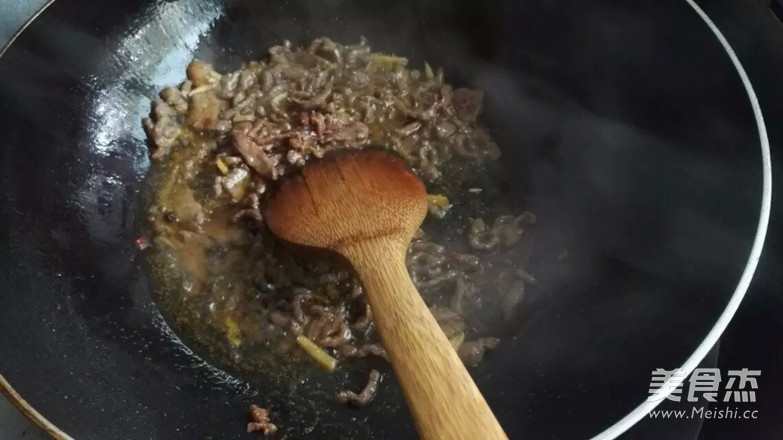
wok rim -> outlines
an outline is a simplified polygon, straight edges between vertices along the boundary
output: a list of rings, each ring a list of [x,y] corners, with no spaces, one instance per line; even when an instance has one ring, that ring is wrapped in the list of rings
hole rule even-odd
[[[659,398],[655,401],[645,400],[618,421],[596,435],[590,440],[612,440],[626,432],[645,417],[671,394],[673,390],[672,384],[684,381],[705,357],[723,334],[744,299],[760,260],[769,224],[772,194],[772,170],[770,146],[765,122],[755,90],[742,64],[731,45],[717,26],[695,0],[684,0],[688,4],[710,30],[723,48],[740,78],[750,103],[758,132],[762,156],[762,193],[759,220],[752,247],[749,253],[747,262],[732,294],[713,327],[680,368],[686,374],[680,379],[671,376],[653,396]],[[74,440],[71,436],[51,422],[24,399],[0,372],[0,392],[24,415],[55,440]],[[49,0],[30,16],[0,49],[0,59],[22,33],[56,0]]]
[[[43,415],[39,412],[21,396],[5,378],[0,372],[0,392],[25,416],[43,430],[51,437],[56,440],[73,440],[73,438],[51,422]],[[40,8],[33,13],[0,49],[0,59],[16,40],[55,0],[48,0]]]
[[[56,440],[74,440],[69,435],[52,423],[44,416],[36,410],[18,393],[4,377],[0,373],[0,392],[7,397],[12,404],[29,419],[42,429],[51,437]]]
[[[649,397],[625,416],[592,438],[592,440],[611,440],[620,436],[645,417],[675,391],[673,385],[680,385],[696,369],[720,338],[738,309],[751,283],[761,256],[770,218],[772,189],[772,171],[770,147],[766,127],[757,96],[750,80],[742,64],[731,45],[717,26],[694,0],[685,0],[707,26],[719,42],[731,61],[740,78],[749,100],[757,127],[762,156],[762,197],[758,224],[752,247],[746,265],[726,306],[714,325],[692,353],[678,369],[686,372],[682,378],[670,376],[653,395]],[[652,396],[658,399],[651,401]]]

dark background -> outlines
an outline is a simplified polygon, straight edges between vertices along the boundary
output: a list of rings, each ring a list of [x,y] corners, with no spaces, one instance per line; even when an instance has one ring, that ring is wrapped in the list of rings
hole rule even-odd
[[[717,357],[717,364],[721,371],[744,368],[760,369],[762,373],[759,383],[758,402],[751,408],[759,410],[759,420],[706,420],[698,437],[702,440],[721,439],[783,439],[783,406],[779,398],[783,393],[783,343],[779,340],[783,332],[783,273],[779,269],[783,254],[783,209],[779,199],[783,185],[783,102],[783,25],[778,17],[783,17],[783,0],[766,1],[752,0],[706,0],[698,2],[718,26],[737,52],[757,92],[767,125],[773,156],[773,206],[771,222],[763,255],[750,289],[742,306],[718,346],[711,355]],[[672,438],[692,438],[690,430],[671,421],[652,420],[646,419],[627,433],[623,438],[635,439]],[[31,1],[18,5],[14,0],[0,3],[0,35],[10,34],[9,28],[18,25],[18,17],[29,13]],[[17,433],[0,429],[0,439],[16,439]],[[662,405],[661,409],[690,409],[685,405]]]
[[[783,350],[783,272],[780,267],[783,260],[783,204],[780,197],[783,190],[783,75],[783,1],[731,0],[698,2],[717,25],[737,53],[755,88],[765,120],[771,144],[773,177],[772,214],[763,254],[751,286],[741,307],[717,347],[718,365],[722,372],[732,369],[748,368],[762,370],[757,403],[752,407],[759,410],[759,420],[705,420],[698,438],[702,440],[725,439],[783,439]],[[645,419],[622,437],[627,439],[680,438],[678,431],[666,431],[672,423]],[[662,405],[661,409],[684,409],[687,405]]]
[[[783,404],[780,399],[783,394],[783,345],[779,337],[783,334],[783,273],[780,269],[783,255],[783,207],[780,196],[783,185],[783,66],[783,26],[780,20],[782,10],[780,1],[773,3],[771,10],[766,9],[759,2],[745,1],[724,1],[703,6],[718,24],[739,55],[756,89],[766,121],[771,143],[773,164],[773,198],[772,215],[764,253],[752,285],[744,302],[733,322],[721,340],[718,364],[722,370],[747,367],[762,370],[758,408],[760,417],[759,421],[724,421],[716,420],[705,423],[700,439],[748,438],[769,439],[783,438]]]

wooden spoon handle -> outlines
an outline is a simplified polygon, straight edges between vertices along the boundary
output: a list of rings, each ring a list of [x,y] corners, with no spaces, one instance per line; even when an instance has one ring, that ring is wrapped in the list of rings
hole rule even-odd
[[[405,266],[405,247],[390,237],[382,237],[351,244],[340,251],[351,261],[363,283],[378,328],[422,439],[427,440],[443,439],[488,440],[507,439],[506,435],[458,356],[414,286]]]

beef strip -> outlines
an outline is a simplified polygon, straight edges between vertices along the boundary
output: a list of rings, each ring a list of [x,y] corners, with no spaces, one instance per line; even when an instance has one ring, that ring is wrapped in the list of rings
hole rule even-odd
[[[250,417],[251,421],[247,425],[247,433],[260,432],[267,436],[276,433],[279,428],[269,420],[269,411],[254,404],[249,407]]]
[[[371,370],[368,377],[368,380],[365,386],[358,394],[348,390],[339,392],[335,397],[338,403],[351,404],[359,406],[363,406],[369,403],[374,397],[377,391],[381,378],[381,374],[376,370]]]
[[[237,124],[232,131],[235,148],[241,155],[246,163],[250,167],[263,178],[273,180],[277,179],[278,173],[273,162],[263,147],[247,134],[251,127],[249,123]]]
[[[484,355],[487,350],[495,349],[499,344],[500,339],[490,337],[488,338],[480,338],[474,341],[464,342],[457,351],[460,358],[464,364],[470,367],[474,367],[480,363]]]

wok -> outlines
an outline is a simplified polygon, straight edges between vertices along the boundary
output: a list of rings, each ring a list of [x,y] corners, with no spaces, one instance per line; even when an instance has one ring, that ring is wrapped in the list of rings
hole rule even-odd
[[[340,386],[359,387],[363,374],[350,368],[335,375],[314,374],[294,387],[252,376],[234,376],[215,367],[172,333],[154,305],[142,255],[132,247],[143,215],[139,208],[148,160],[141,120],[157,90],[182,80],[185,65],[196,56],[225,71],[265,55],[266,48],[287,38],[297,44],[322,35],[346,43],[365,35],[375,50],[407,56],[413,65],[443,66],[450,83],[484,89],[487,124],[503,151],[502,166],[489,177],[501,183],[500,200],[519,200],[539,215],[530,267],[540,281],[515,319],[503,327],[501,346],[471,373],[511,438],[613,438],[643,416],[649,387],[652,369],[693,368],[717,339],[747,288],[763,241],[769,204],[768,146],[752,96],[721,41],[689,2],[549,1],[378,1],[128,0],[123,2],[54,1],[6,50],[0,63],[0,132],[3,136],[0,215],[0,384],[16,403],[56,437],[150,439],[243,438],[249,403],[269,407],[282,432],[295,439],[412,438],[416,433],[390,370],[377,398],[361,411],[337,406],[330,398]]]

